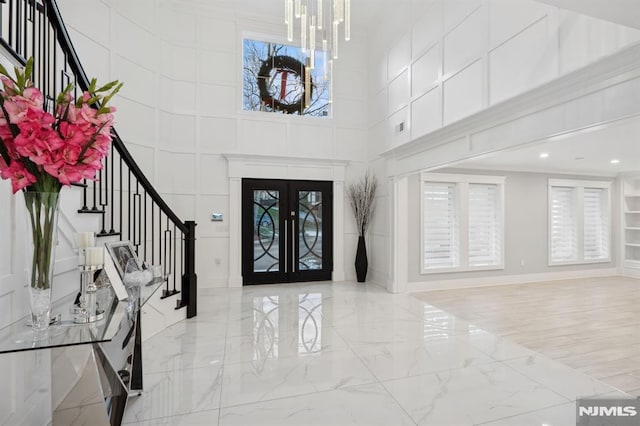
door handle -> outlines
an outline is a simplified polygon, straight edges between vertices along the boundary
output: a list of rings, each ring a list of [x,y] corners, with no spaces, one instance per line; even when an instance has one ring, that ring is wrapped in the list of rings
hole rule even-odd
[[[296,246],[297,234],[295,231],[295,219],[291,219],[292,225],[292,230],[291,234],[292,244],[292,272],[296,273],[296,265],[297,261],[296,252]]]
[[[285,248],[285,269],[284,273],[288,273],[288,252],[287,248],[288,240],[288,220],[286,219],[284,220],[285,224],[284,228],[285,232],[284,242]]]

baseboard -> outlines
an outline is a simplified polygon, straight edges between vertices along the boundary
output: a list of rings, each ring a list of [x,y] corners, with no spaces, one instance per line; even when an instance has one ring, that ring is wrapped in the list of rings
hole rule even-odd
[[[387,287],[387,276],[386,271],[380,269],[372,268],[370,267],[368,271],[367,277],[367,281],[368,281],[386,289]]]
[[[414,292],[444,290],[494,286],[501,285],[507,285],[572,279],[598,277],[615,276],[619,275],[617,268],[606,268],[604,269],[591,269],[583,270],[515,275],[485,277],[443,280],[439,280],[407,283],[408,292]]]
[[[622,275],[627,277],[636,278],[640,278],[640,269],[630,268],[623,268]]]

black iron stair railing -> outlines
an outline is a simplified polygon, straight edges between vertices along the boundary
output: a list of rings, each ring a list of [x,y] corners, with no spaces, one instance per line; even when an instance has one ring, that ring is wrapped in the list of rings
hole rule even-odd
[[[163,298],[180,294],[176,309],[187,307],[187,318],[197,315],[197,276],[195,270],[195,222],[181,220],[166,203],[139,167],[115,129],[112,129],[113,141],[110,154],[104,161],[96,181],[85,181],[81,186],[82,204],[78,213],[100,214],[100,229],[97,236],[115,236],[132,242],[140,259],[152,264],[162,264],[167,279],[163,294]],[[75,84],[76,96],[89,88],[89,81],[72,43],[55,0],[0,0],[0,48],[10,60],[24,65],[29,57],[34,57],[33,81],[45,96],[45,104],[50,111],[55,110],[56,94],[70,82]]]

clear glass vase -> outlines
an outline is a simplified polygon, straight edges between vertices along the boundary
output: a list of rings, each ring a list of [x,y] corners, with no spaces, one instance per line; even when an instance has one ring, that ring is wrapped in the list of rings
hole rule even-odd
[[[50,326],[51,308],[51,294],[58,233],[59,192],[49,193],[27,191],[23,193],[27,209],[28,218],[26,222],[26,248],[27,274],[29,282],[29,296],[31,317],[33,330],[37,332],[46,330]]]

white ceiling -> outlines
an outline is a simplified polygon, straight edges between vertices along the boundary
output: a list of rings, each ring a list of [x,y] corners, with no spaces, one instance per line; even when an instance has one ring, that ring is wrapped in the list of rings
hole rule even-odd
[[[557,7],[565,9],[623,25],[640,29],[640,0],[538,0],[539,1]]]
[[[595,127],[565,135],[557,136],[547,140],[529,145],[520,149],[500,152],[463,162],[454,166],[458,167],[515,171],[548,172],[593,175],[614,176],[619,173],[640,171],[640,117],[634,117],[603,127]],[[540,158],[540,153],[548,153],[548,158]],[[621,160],[618,164],[611,164],[612,159]]]

